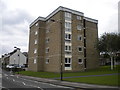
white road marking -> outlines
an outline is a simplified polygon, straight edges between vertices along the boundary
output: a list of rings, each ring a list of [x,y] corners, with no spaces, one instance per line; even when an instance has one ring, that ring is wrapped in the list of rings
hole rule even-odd
[[[40,90],[43,90],[41,87],[32,85],[27,85],[25,86],[29,86],[37,88],[40,88]]]
[[[41,87],[36,87],[39,88]]]
[[[12,80],[15,81],[15,79]]]
[[[23,85],[27,85],[23,82],[22,81]]]
[[[17,82],[21,83],[26,86],[32,86],[30,87],[41,88],[39,89],[43,90],[41,87],[32,85],[28,85],[27,83],[19,81],[16,81],[15,79],[11,79],[15,82]],[[73,89],[71,87],[61,86],[53,84],[49,84],[50,85],[56,87],[66,88],[70,88]],[[21,78],[22,79],[26,81],[29,81],[37,83],[41,83],[37,81],[25,79]],[[42,83],[43,84],[47,84],[49,83]],[[15,75],[11,75],[9,76],[13,76]],[[8,76],[7,73],[6,76]],[[17,78],[19,78],[18,75]],[[7,77],[6,77],[7,79],[9,78]]]
[[[15,75],[11,75],[9,76],[13,76]]]

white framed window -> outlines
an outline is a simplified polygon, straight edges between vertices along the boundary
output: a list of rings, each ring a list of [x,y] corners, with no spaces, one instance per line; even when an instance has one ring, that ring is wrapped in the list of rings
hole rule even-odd
[[[71,64],[71,58],[65,58],[65,64]]]
[[[64,66],[65,64],[65,70],[72,70],[72,64],[71,66],[72,62],[72,59],[67,57],[68,58],[65,58],[64,64],[65,62]]]
[[[47,24],[48,23],[52,20],[48,19],[50,20],[47,20]]]
[[[78,35],[78,40],[81,41],[82,41],[82,35]]]
[[[37,44],[37,39],[35,39],[34,44]]]
[[[65,47],[65,51],[71,51],[72,50],[71,47],[72,46],[66,45]]]
[[[49,64],[49,58],[46,58],[46,62],[44,63]]]
[[[38,33],[38,31],[35,31],[35,35],[39,34]]]
[[[46,48],[46,53],[50,52],[49,51],[49,47]]]
[[[82,46],[78,46],[78,51],[81,52],[83,51],[83,47]]]
[[[71,18],[71,13],[67,12],[65,12],[65,17]]]
[[[81,30],[82,29],[81,25],[77,25],[77,30]]]
[[[82,20],[81,16],[77,16],[77,20]]]
[[[83,59],[79,58],[78,60],[78,64],[82,64],[83,63]]]
[[[37,53],[37,49],[34,49],[34,54]]]
[[[46,39],[46,43],[48,43],[50,39],[49,38],[48,36]]]
[[[69,28],[65,28],[66,33],[67,32],[71,32],[71,29]]]
[[[38,26],[38,23],[36,23],[35,26]]]
[[[71,23],[69,22],[65,22],[65,28],[70,28],[71,30]]]
[[[71,40],[72,35],[67,33],[65,33],[65,40]]]
[[[34,64],[36,64],[37,60],[36,61],[36,57],[33,61]]]

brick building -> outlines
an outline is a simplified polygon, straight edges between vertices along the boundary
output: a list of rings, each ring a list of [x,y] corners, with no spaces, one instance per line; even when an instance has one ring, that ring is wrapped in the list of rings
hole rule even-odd
[[[74,72],[79,71],[83,71],[86,69],[92,69],[98,67],[99,62],[98,59],[99,54],[98,53],[95,47],[95,43],[98,37],[98,26],[97,28],[98,21],[84,16],[84,13],[78,11],[63,7],[60,6],[54,11],[46,17],[39,17],[34,21],[30,24],[29,46],[28,59],[29,68],[28,69],[32,71],[41,71],[56,72],[60,72],[62,66],[62,70],[65,72],[66,71]]]

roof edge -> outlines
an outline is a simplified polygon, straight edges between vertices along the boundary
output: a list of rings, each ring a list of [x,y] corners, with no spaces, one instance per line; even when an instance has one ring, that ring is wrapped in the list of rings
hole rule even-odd
[[[98,20],[86,17],[84,17],[84,19],[91,22],[98,23]]]
[[[41,20],[42,21],[46,21],[54,15],[60,11],[65,11],[75,14],[82,16],[84,16],[84,14],[85,13],[74,10],[61,6],[60,6],[56,9],[46,17],[40,17],[40,16],[36,19],[30,24],[30,27],[36,23],[37,21]],[[95,23],[98,23],[98,20],[92,19],[93,18],[84,17],[84,19]]]
[[[36,23],[37,21],[41,20],[42,21],[46,21],[47,20],[58,12],[61,11],[65,11],[75,14],[82,16],[84,16],[84,13],[74,10],[64,7],[60,6],[50,14],[45,18],[46,17],[40,17],[40,16],[36,19],[30,24],[30,27]]]
[[[45,21],[47,20],[43,17],[41,17],[39,16],[38,18],[33,21],[30,25],[30,27],[36,23],[37,21],[42,20],[40,21]]]

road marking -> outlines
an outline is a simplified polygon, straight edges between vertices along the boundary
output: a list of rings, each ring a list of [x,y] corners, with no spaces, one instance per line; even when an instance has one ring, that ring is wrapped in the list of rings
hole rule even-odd
[[[15,81],[14,78],[13,81]]]
[[[36,87],[39,88],[41,87]]]
[[[15,75],[11,75],[9,76],[13,76]]]
[[[41,88],[42,87],[31,85],[25,85],[28,86],[38,88],[40,88],[40,90],[45,90]]]
[[[23,82],[22,81],[23,85],[27,85]]]

